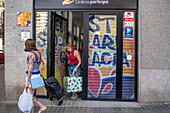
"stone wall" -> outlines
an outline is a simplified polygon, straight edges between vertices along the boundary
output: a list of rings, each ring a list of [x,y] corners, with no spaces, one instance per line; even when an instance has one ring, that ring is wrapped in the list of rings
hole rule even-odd
[[[32,12],[32,0],[5,0],[5,84],[6,96],[6,100],[18,100],[19,95],[21,94],[23,90],[22,86],[25,81],[26,74],[25,73],[25,72],[27,68],[26,61],[27,53],[24,52],[25,45],[25,42],[21,41],[21,32],[23,29],[32,31],[32,28],[30,27],[17,27],[16,20],[17,22],[17,11],[23,12],[21,11],[28,12]]]
[[[139,83],[139,93],[138,98],[139,102],[163,102],[170,101],[170,49],[170,22],[169,24],[170,18],[170,0],[139,0],[139,19],[138,17],[139,27],[138,42],[139,42],[138,46],[139,50],[139,80],[138,85]]]

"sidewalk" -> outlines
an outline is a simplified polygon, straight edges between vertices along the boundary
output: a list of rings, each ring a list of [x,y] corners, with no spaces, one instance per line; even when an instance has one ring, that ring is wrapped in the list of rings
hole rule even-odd
[[[44,113],[170,113],[170,103],[162,104],[141,104],[134,102],[119,102],[101,101],[91,101],[73,100],[68,100],[63,102],[63,105],[59,106],[56,105],[58,104],[54,101],[50,101],[47,99],[40,99],[40,101],[49,109]],[[18,108],[17,106],[17,102],[15,101],[1,101],[0,104],[0,113],[21,113]],[[35,108],[35,113],[37,113],[39,109],[39,108],[37,105]]]

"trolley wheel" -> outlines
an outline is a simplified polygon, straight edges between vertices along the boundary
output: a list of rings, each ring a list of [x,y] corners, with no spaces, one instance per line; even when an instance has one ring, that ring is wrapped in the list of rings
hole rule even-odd
[[[49,96],[49,100],[52,101],[54,100],[52,96]]]
[[[64,92],[64,87],[62,87],[62,92]]]
[[[64,100],[59,100],[58,102],[58,106],[62,105],[63,101]]]

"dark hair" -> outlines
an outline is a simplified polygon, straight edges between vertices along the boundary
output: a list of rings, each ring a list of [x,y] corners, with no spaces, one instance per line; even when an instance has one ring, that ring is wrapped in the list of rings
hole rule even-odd
[[[27,39],[25,43],[25,47],[24,51],[26,52],[33,51],[37,51],[36,44],[34,40],[32,39]]]

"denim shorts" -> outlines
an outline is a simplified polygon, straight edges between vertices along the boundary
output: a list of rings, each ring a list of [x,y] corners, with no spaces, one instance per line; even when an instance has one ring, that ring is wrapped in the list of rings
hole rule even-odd
[[[69,72],[69,74],[72,74],[74,69],[78,66],[76,65],[72,65],[74,66],[70,65]],[[77,74],[80,75],[81,75],[80,67],[78,67],[77,70]]]

